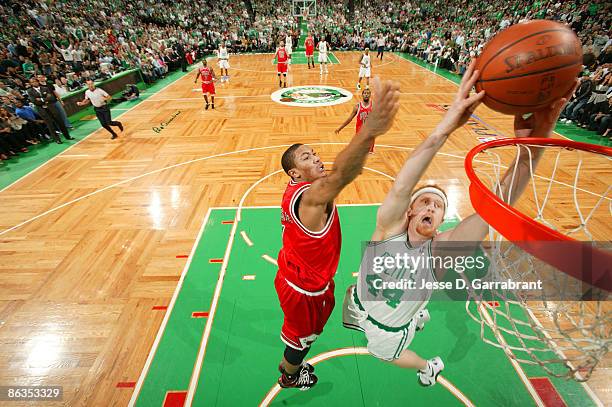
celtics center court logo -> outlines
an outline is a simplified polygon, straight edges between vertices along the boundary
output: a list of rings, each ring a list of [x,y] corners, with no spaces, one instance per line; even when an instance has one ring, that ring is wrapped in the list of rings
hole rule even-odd
[[[350,101],[353,97],[352,93],[344,89],[330,86],[308,85],[310,86],[299,86],[280,89],[271,94],[271,99],[276,102],[288,106],[309,107],[332,106]]]

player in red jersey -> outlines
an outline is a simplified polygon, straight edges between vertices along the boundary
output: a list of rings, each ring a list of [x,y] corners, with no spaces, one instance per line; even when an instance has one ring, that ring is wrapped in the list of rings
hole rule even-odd
[[[209,101],[208,97],[210,96],[212,105],[212,109],[215,109],[214,101],[215,95],[215,90],[214,81],[216,80],[216,76],[212,67],[208,67],[206,59],[202,59],[202,67],[198,71],[197,75],[193,83],[197,83],[197,79],[201,77],[202,83],[202,91],[204,99],[206,103],[205,107],[206,111],[209,107]]]
[[[287,74],[288,61],[289,57],[285,47],[283,41],[280,41],[280,44],[276,51],[275,56],[277,63],[277,73],[279,80],[279,87],[283,87],[287,86],[286,80]],[[282,73],[282,79],[280,78]],[[284,81],[284,86],[283,85],[283,79]]]
[[[354,117],[357,117],[356,126],[356,135],[360,131],[366,119],[372,110],[372,103],[370,99],[371,95],[371,92],[369,88],[362,91],[362,101],[356,105],[354,107],[350,115],[345,121],[339,128],[335,130],[335,134],[337,134],[352,121]],[[369,152],[372,153],[374,152],[374,141],[372,141]]]
[[[314,57],[314,40],[312,37],[311,33],[309,32],[307,37],[305,41],[305,53],[308,65],[308,69],[310,69],[312,63],[312,68],[316,67],[315,66]]]
[[[321,160],[310,146],[295,143],[285,151],[282,157],[282,167],[291,178],[283,195],[281,219],[283,230],[283,245],[278,256],[278,270],[275,280],[275,286],[284,315],[281,338],[286,345],[283,358],[279,366],[281,376],[278,381],[280,387],[308,389],[316,384],[318,378],[313,374],[314,368],[303,361],[312,344],[321,333],[334,307],[334,277],[338,264],[341,246],[341,235],[339,219],[334,200],[344,187],[354,180],[362,170],[370,146],[374,139],[389,130],[399,106],[399,85],[390,81],[382,82],[376,78],[374,82],[377,98],[376,107],[359,133],[337,157],[332,171],[328,175]]]

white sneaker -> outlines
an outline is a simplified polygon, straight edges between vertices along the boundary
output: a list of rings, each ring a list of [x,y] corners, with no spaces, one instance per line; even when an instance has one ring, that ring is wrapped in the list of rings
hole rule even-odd
[[[360,84],[357,84],[357,88],[356,86],[357,90],[361,90],[361,88]]]
[[[425,324],[431,320],[430,315],[427,309],[422,309],[414,318],[414,320],[416,324],[416,331],[420,331],[424,329]]]
[[[421,385],[426,387],[433,386],[437,381],[438,376],[444,368],[444,364],[439,356],[434,358],[427,360],[427,368],[424,370],[420,370],[417,372],[418,382]]]

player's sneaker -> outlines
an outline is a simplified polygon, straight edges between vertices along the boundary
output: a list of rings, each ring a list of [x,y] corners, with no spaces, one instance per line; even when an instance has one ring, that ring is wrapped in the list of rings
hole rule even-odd
[[[359,83],[358,83],[356,88],[358,89],[356,90],[361,90],[361,87]]]
[[[301,366],[301,369],[305,369],[306,370],[310,373],[313,373],[315,369],[314,366],[313,366],[306,362],[303,362]],[[279,364],[278,369],[281,374],[284,373],[285,373],[283,368],[281,364]]]
[[[278,380],[279,386],[283,388],[298,388],[303,391],[311,388],[316,384],[318,380],[317,376],[312,373],[307,366],[311,367],[312,369],[312,365],[306,364],[300,368],[299,372],[292,377],[283,372]]]
[[[417,372],[418,382],[421,385],[427,387],[434,385],[437,381],[438,376],[444,368],[444,364],[439,356],[434,358],[427,360],[427,366],[425,370],[420,370]]]
[[[420,331],[424,329],[425,324],[431,320],[430,315],[427,309],[423,309],[416,315],[414,319],[416,324],[416,331]]]
[[[210,104],[206,103],[205,108],[205,110],[208,110],[209,109],[209,105]]]

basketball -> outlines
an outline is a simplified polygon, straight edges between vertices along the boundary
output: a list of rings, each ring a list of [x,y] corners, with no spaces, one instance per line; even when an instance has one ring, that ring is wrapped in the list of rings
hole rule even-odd
[[[492,109],[505,114],[524,114],[543,109],[570,90],[582,67],[582,46],[576,34],[568,27],[554,21],[542,20],[534,20],[514,25],[494,36],[486,45],[477,60],[475,69],[480,70],[480,77],[476,85],[476,91],[485,90],[484,104]]]

